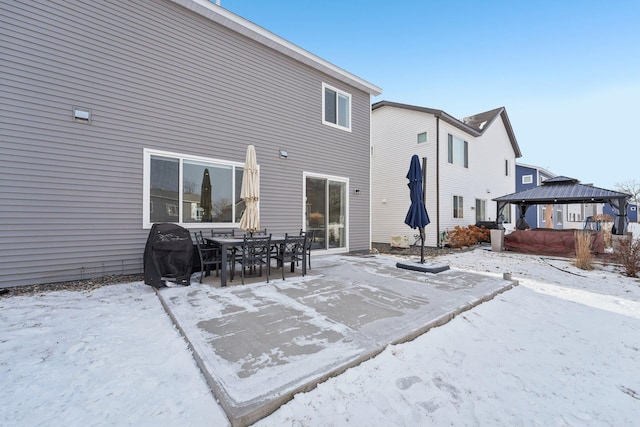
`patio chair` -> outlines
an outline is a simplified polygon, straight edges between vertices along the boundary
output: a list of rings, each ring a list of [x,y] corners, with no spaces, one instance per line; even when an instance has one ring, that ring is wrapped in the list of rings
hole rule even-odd
[[[232,229],[226,230],[222,230],[216,229],[218,230],[211,230],[211,237],[227,237],[231,238],[234,237],[234,230]]]
[[[214,239],[215,237],[222,238],[232,238],[239,237],[235,235],[236,231],[235,229],[222,230],[219,229],[215,230],[211,230],[211,235]],[[232,246],[227,248],[227,254],[228,266],[232,265],[232,259],[237,256],[237,248]],[[232,275],[231,278],[232,281]]]
[[[210,275],[211,266],[213,266],[216,272],[217,277],[219,273],[218,268],[221,264],[221,255],[220,248],[207,244],[205,241],[201,231],[193,233],[195,238],[196,244],[198,250],[200,261],[201,270],[200,283],[203,283],[203,278]]]
[[[311,269],[311,252],[312,246],[315,241],[315,230],[306,231],[306,232],[301,229],[300,232],[301,237],[302,235],[306,236],[306,255],[308,264],[308,268]]]
[[[306,253],[307,249],[306,240],[306,235],[290,236],[286,233],[284,243],[280,247],[276,257],[278,261],[278,265],[282,268],[282,276],[285,281],[285,264],[288,262],[292,263],[290,269],[292,274],[295,270],[295,266],[297,262],[302,262],[302,275],[306,275]]]
[[[253,234],[253,236],[266,236],[268,235],[267,230],[267,228],[262,229],[264,230],[256,230]]]
[[[245,235],[242,245],[238,249],[238,254],[232,260],[231,276],[232,278],[235,270],[235,263],[241,264],[241,272],[242,284],[244,284],[245,273],[247,270],[254,271],[258,268],[260,277],[262,276],[262,268],[265,267],[266,273],[267,283],[269,282],[270,262],[272,257],[271,250],[271,235],[265,236],[255,236],[253,237]]]

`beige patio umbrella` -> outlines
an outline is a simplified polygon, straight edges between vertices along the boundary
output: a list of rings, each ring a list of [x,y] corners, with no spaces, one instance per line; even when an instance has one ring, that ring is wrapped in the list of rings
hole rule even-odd
[[[259,175],[257,165],[255,146],[249,145],[247,149],[246,159],[243,174],[240,198],[244,200],[245,204],[245,208],[240,221],[240,228],[245,231],[251,234],[260,228],[259,213],[257,204],[259,199]]]

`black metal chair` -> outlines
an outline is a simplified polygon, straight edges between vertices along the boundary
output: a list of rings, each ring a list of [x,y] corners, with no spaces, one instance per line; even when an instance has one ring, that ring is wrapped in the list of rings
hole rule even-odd
[[[214,237],[224,237],[233,238],[234,236],[234,230],[232,229],[226,230],[222,230],[216,229],[218,230],[211,230],[211,236]]]
[[[218,269],[221,265],[221,252],[219,247],[208,245],[205,241],[201,231],[193,233],[195,238],[197,248],[199,254],[201,270],[200,283],[202,283],[205,275],[208,276],[210,275],[211,266],[213,266],[216,272],[216,276],[218,276]]]
[[[266,236],[268,235],[267,230],[267,228],[262,229],[264,230],[257,230],[254,232],[253,232],[252,236]]]
[[[254,271],[259,267],[259,275],[262,276],[262,268],[265,267],[266,273],[267,283],[269,282],[270,262],[272,257],[271,250],[271,235],[265,236],[255,236],[253,237],[245,235],[242,245],[238,249],[238,254],[232,260],[231,276],[232,278],[235,270],[235,263],[241,264],[241,270],[242,284],[244,284],[245,270]]]
[[[280,246],[276,258],[278,260],[278,264],[282,269],[282,273],[283,281],[285,278],[285,264],[288,262],[292,263],[290,269],[292,274],[295,270],[295,266],[297,262],[302,262],[302,275],[306,275],[306,254],[307,250],[306,239],[306,235],[291,236],[285,233],[285,240]]]
[[[261,236],[263,237],[268,235],[267,231],[267,227],[262,230],[256,230],[255,232],[251,233],[243,231],[238,229],[234,229],[232,230],[233,234],[233,237],[237,238],[239,237],[243,237],[246,235],[251,236],[249,237],[256,236]]]
[[[306,251],[306,255],[308,264],[308,268],[311,269],[311,252],[312,246],[315,241],[315,230],[306,231],[306,232],[301,229],[300,232],[301,237],[302,235],[306,236],[306,245],[305,243]]]

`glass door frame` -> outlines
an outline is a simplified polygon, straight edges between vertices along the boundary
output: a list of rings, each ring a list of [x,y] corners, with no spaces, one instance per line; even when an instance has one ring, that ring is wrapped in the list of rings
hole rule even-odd
[[[322,253],[344,253],[349,251],[349,232],[350,228],[349,215],[349,178],[331,175],[307,172],[303,172],[302,199],[302,218],[303,230],[307,231],[307,178],[321,179],[326,181],[325,206],[328,213],[329,205],[329,182],[337,182],[345,185],[344,208],[345,216],[344,220],[345,234],[345,245],[337,248],[328,248],[328,228],[326,227],[328,219],[325,222],[325,244],[324,249],[317,249],[313,252]]]

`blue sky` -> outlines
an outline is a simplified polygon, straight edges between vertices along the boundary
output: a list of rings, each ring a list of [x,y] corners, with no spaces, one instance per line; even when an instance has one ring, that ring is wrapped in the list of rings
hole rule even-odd
[[[519,162],[543,167],[559,175],[569,176],[600,187],[614,189],[617,183],[640,178],[640,141],[637,125],[640,121],[640,3],[636,0],[610,1],[465,1],[398,0],[394,1],[332,0],[319,1],[255,0],[221,0],[221,6],[383,89],[383,93],[371,102],[385,100],[440,109],[458,118],[505,106],[523,155]]]

